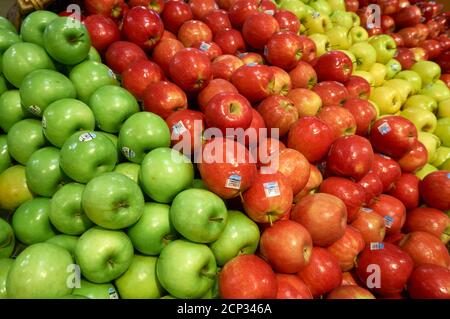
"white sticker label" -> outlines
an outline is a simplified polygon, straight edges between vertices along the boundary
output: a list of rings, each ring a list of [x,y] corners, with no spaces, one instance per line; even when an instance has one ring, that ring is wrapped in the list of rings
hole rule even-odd
[[[384,249],[384,243],[376,242],[371,242],[370,245],[370,250],[379,250]]]
[[[118,295],[115,289],[113,288],[108,288],[109,299],[119,299]]]
[[[392,158],[384,154],[379,153],[380,156],[386,159],[390,159]]]
[[[114,79],[117,79],[117,77],[113,70],[109,69],[108,72],[109,76]]]
[[[134,151],[127,147],[122,147],[122,149],[121,149],[124,156],[128,158],[134,158],[136,155]]]
[[[400,71],[401,67],[401,66],[397,64],[393,64],[392,63],[391,68],[394,72],[396,72]]]
[[[264,53],[263,51],[264,56],[266,56],[267,58],[268,54],[268,48],[266,45],[264,48]]]
[[[208,51],[211,47],[211,45],[205,42],[201,42],[199,49],[202,51]]]
[[[280,196],[280,191],[279,186],[277,182],[269,182],[263,184],[265,194],[267,198],[276,197],[276,196]]]
[[[45,130],[47,127],[47,121],[45,117],[42,117],[42,128]]]
[[[447,176],[448,179],[450,179],[450,173],[448,173]]]
[[[315,20],[316,19],[320,17],[320,12],[316,11],[315,10],[312,14],[312,16]]]
[[[90,133],[83,133],[83,134],[79,136],[79,141],[81,142],[85,142],[90,141],[96,138],[96,134],[92,132],[88,132]]]
[[[379,126],[378,129],[378,131],[382,134],[380,135],[385,135],[389,133],[391,130],[391,128],[387,122],[385,122]]]
[[[373,209],[365,207],[362,207],[361,210],[362,212],[369,213],[373,212]]]
[[[275,10],[265,10],[264,13],[270,15],[272,15],[273,16],[275,12],[273,11]]]
[[[172,128],[172,138],[178,138],[178,137],[188,131],[181,120],[180,121],[173,125]]]
[[[246,65],[250,67],[253,67],[259,64],[255,62],[251,62],[247,64]]]
[[[386,216],[388,215],[384,216],[384,223],[386,228],[391,228],[394,221],[394,218],[390,216]]]
[[[29,106],[28,107],[28,111],[32,114],[38,116],[41,114],[41,110],[39,106],[35,105],[31,105]]]
[[[234,174],[230,176],[229,177],[226,182],[225,186],[226,188],[235,189],[239,190],[240,189],[242,177],[240,175]]]

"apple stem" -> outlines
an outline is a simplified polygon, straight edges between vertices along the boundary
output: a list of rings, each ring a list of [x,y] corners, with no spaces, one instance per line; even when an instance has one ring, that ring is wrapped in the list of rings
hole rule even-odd
[[[243,202],[244,204],[244,199],[242,193],[243,192],[239,192],[239,196],[242,204]]]
[[[211,221],[221,221],[224,219],[221,217],[212,217],[208,219]]]
[[[204,276],[210,279],[215,279],[217,275],[216,273],[212,273],[207,269],[203,268],[201,271],[202,276]]]

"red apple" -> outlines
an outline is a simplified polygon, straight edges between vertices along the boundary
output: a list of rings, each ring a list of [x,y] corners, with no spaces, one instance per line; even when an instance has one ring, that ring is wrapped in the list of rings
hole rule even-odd
[[[135,44],[131,42],[125,41],[116,41],[109,46],[105,54],[106,64],[116,73],[120,74],[126,70],[128,66],[135,62],[139,60],[147,60],[147,57],[145,53],[140,47]]]
[[[350,272],[343,272],[342,275],[342,279],[341,286],[348,286],[359,285],[359,280],[356,275],[354,269]]]
[[[411,52],[412,51],[414,55],[414,59],[417,61],[427,61],[428,59],[428,55],[426,50],[420,47],[413,47],[415,48],[411,48]]]
[[[419,34],[419,44],[425,41],[428,37],[430,32],[428,27],[426,24],[420,23],[415,26],[418,30]]]
[[[413,260],[416,267],[426,264],[432,264],[448,268],[450,264],[450,256],[444,243],[437,237],[426,232],[416,231],[406,235],[399,244],[403,251],[409,254]]]
[[[219,288],[220,296],[225,299],[254,299],[275,298],[277,294],[277,282],[275,274],[270,266],[262,259],[254,255],[248,255],[244,254],[236,257],[229,261],[222,269],[219,276]]]
[[[413,4],[417,4],[421,11],[422,15],[427,21],[433,18],[439,13],[440,9],[438,4],[434,2],[417,1],[417,3],[413,3]]]
[[[176,111],[187,109],[188,105],[186,94],[176,85],[170,82],[162,81],[155,83],[150,83],[146,88],[143,95],[143,107],[145,111],[152,112],[161,116],[164,120]]]
[[[100,52],[104,52],[111,44],[120,40],[120,33],[119,29],[114,21],[108,17],[98,14],[87,16],[87,18],[83,22],[87,29],[89,33],[91,41],[91,45]]]
[[[321,99],[320,99],[319,95],[312,91],[307,89],[301,88],[296,88],[288,91],[287,97],[291,99],[298,112],[299,117],[306,116],[312,116],[317,114],[322,105]]]
[[[210,42],[203,41],[195,43],[191,47],[196,48],[205,53],[211,61],[218,57],[222,55],[222,51],[220,47],[214,42]]]
[[[268,128],[275,128],[279,130],[279,136],[282,137],[286,135],[293,124],[297,121],[298,117],[298,113],[293,103],[289,98],[279,95],[271,95],[263,100],[258,106],[257,110],[261,115]]]
[[[437,37],[436,38],[437,42],[438,40],[441,45],[442,49],[443,52],[448,50],[450,47],[450,37],[448,35],[442,34]]]
[[[101,14],[103,16],[111,18],[116,21],[120,21],[126,13],[128,11],[128,7],[123,0],[85,0],[83,4],[84,4],[84,9],[87,15]]]
[[[434,208],[446,211],[450,209],[450,171],[445,171],[443,170],[430,173],[421,181],[420,186],[420,193],[422,197],[426,204]]]
[[[230,81],[231,77],[235,70],[236,70],[243,65],[243,62],[237,57],[233,55],[227,55],[222,55],[218,57],[213,60],[211,66],[213,74],[214,79],[220,78]]]
[[[351,112],[345,108],[339,106],[335,106],[329,105],[322,108],[316,116],[327,124],[333,131],[335,139],[342,136],[355,134],[356,130],[356,121]]]
[[[323,106],[341,106],[345,103],[349,96],[349,94],[345,86],[341,83],[334,81],[325,81],[318,83],[313,87],[313,91],[317,93],[322,99]]]
[[[282,150],[286,149],[286,146],[282,142],[275,138],[268,137],[261,139],[256,150],[257,154],[253,153],[253,156],[257,158],[259,166],[266,166],[272,163],[273,161],[278,155]],[[256,110],[255,113],[259,114]],[[253,148],[253,149],[255,153],[255,149]]]
[[[386,229],[386,234],[389,235],[394,234],[399,232],[403,226],[406,220],[406,211],[405,207],[402,202],[395,198],[389,195],[381,194],[369,207],[376,213],[383,217]]]
[[[350,225],[359,230],[367,246],[368,245],[373,242],[382,242],[385,237],[386,230],[383,217],[372,211],[372,209],[363,207],[355,220]]]
[[[377,117],[377,113],[375,108],[369,101],[358,98],[351,98],[347,100],[343,106],[345,108],[352,114],[356,122],[356,134],[362,136],[367,136],[369,132],[369,129]]]
[[[184,109],[185,110],[180,110],[173,113],[166,118],[166,122],[171,132],[172,147],[178,150],[185,154],[194,154],[194,152],[200,151],[202,146],[202,137],[205,126],[203,113],[196,111]],[[185,147],[186,144],[186,149],[180,149],[181,147]]]
[[[212,41],[213,36],[212,32],[208,26],[204,22],[197,20],[188,20],[181,25],[178,31],[178,39],[182,42],[185,47],[191,47],[195,44],[203,41],[208,42]]]
[[[409,280],[407,289],[410,297],[414,299],[450,299],[450,270],[447,268],[435,265],[430,264],[417,267],[412,273]]]
[[[272,36],[274,34],[280,30],[277,20],[271,15],[267,14],[263,12],[258,12],[248,17],[245,21],[242,28],[242,34],[245,40],[252,48],[257,49],[263,49],[266,44]]]
[[[395,21],[398,28],[402,28],[414,26],[420,23],[421,17],[422,15],[419,7],[415,5],[411,5],[400,9],[396,15],[395,16]]]
[[[398,48],[396,53],[394,57],[398,61],[399,61],[401,65],[403,70],[407,70],[411,68],[416,62],[415,57],[412,51],[408,48],[404,48],[400,47],[401,48]]]
[[[402,37],[397,33],[391,33],[390,36],[392,37],[396,44],[398,49],[399,49],[404,46],[404,42]]]
[[[357,98],[366,100],[368,99],[370,95],[371,89],[370,85],[367,80],[359,76],[350,76],[350,77],[344,84],[348,92],[348,97],[351,98]]]
[[[439,64],[443,73],[450,73],[450,50],[448,50],[438,55],[440,56],[436,57],[434,61]]]
[[[237,89],[228,81],[220,78],[216,78],[211,80],[207,86],[199,93],[197,99],[200,110],[204,111],[209,101],[215,96],[221,93],[238,93]]]
[[[344,235],[338,240],[331,245],[327,247],[327,250],[337,258],[339,262],[340,267],[342,271],[348,271],[352,269],[355,265],[356,258],[360,252],[365,248],[365,242],[363,237],[359,230],[358,230],[350,225],[346,226]]]
[[[256,152],[258,145],[260,145],[261,141],[267,139],[266,129],[266,125],[262,116],[253,108],[251,110],[253,115],[252,116],[252,120],[249,127],[244,131],[245,141],[245,145],[249,148],[250,152]],[[258,155],[253,155],[254,158],[258,158]]]
[[[227,11],[219,9],[211,11],[203,17],[203,22],[205,22],[209,27],[213,33],[214,34],[215,34],[220,31],[227,29],[231,29],[232,27],[231,23],[229,19]]]
[[[271,95],[272,91],[272,87],[274,84],[274,72],[269,66],[265,65],[260,65],[244,65],[240,67],[232,74],[231,81],[241,94],[245,96],[251,103],[258,102],[262,100]]]
[[[273,69],[274,77],[274,84],[272,89],[274,94],[278,94],[284,96],[288,94],[292,87],[291,79],[288,73],[284,70],[280,68],[275,66],[271,66],[272,71]]]
[[[280,151],[277,158],[278,162],[278,171],[283,174],[286,178],[291,187],[294,195],[303,189],[306,185],[308,181],[310,174],[310,165],[307,159],[299,152],[293,149],[287,148]]]
[[[356,285],[348,285],[346,286],[342,286],[338,287],[333,290],[327,295],[327,299],[375,299],[375,296],[372,294],[366,289]]]
[[[374,155],[374,159],[372,167],[372,171],[377,174],[381,181],[383,185],[383,192],[386,192],[392,189],[396,181],[400,178],[401,174],[401,169],[398,163],[391,158],[387,156],[378,153]]]
[[[355,12],[356,13],[359,7],[359,1],[357,0],[345,0],[345,3],[346,11],[353,12]]]
[[[299,32],[300,27],[300,23],[298,19],[295,14],[287,10],[285,10],[281,9],[276,11],[273,17],[277,20],[280,30],[281,31],[288,31],[292,32],[296,34]]]
[[[144,6],[155,11],[159,14],[163,11],[165,2],[162,0],[129,0],[128,3],[130,7],[140,6]]]
[[[381,11],[386,15],[391,15],[396,13],[399,9],[399,1],[397,0],[377,0],[376,2],[380,7]]]
[[[159,66],[155,63],[148,60],[139,60],[128,66],[128,67],[122,74],[122,85],[139,100],[142,100],[143,98],[146,87],[150,84],[159,82],[165,79],[164,73]]]
[[[403,38],[404,44],[405,46],[411,48],[418,46],[421,41],[420,36],[419,29],[415,27],[407,27],[402,29],[397,33]]]
[[[170,61],[169,72],[173,81],[184,90],[190,92],[198,92],[208,85],[209,82],[212,78],[211,63],[207,55],[198,49],[190,48],[186,48],[177,52]]]
[[[190,7],[186,2],[174,0],[170,0],[165,3],[164,11],[163,9],[161,16],[164,23],[164,27],[172,33],[177,34],[179,29],[183,23],[194,18]]]
[[[388,235],[384,238],[384,242],[392,243],[393,244],[398,246],[401,241],[405,236],[405,234],[404,234],[400,232],[397,233]]]
[[[122,32],[128,40],[138,45],[143,49],[147,51],[151,50],[160,40],[164,29],[164,25],[159,15],[155,11],[142,7],[134,7],[129,10],[124,20]]]
[[[277,282],[277,294],[276,299],[314,299],[308,287],[298,276],[290,274],[276,274]]]
[[[448,87],[450,88],[450,74],[443,74],[440,76],[440,80],[442,80],[447,86]]]
[[[406,209],[409,210],[416,208],[419,204],[419,185],[420,179],[413,174],[407,173],[403,173],[400,177],[395,183],[393,188],[389,191],[389,195],[393,196],[399,200],[404,204]]]
[[[295,67],[295,68],[290,71],[289,74],[291,78],[292,82],[292,88],[301,88],[310,89],[314,87],[317,83],[317,76],[316,72],[312,66],[308,63],[303,61],[299,61]]]
[[[309,264],[305,267],[297,274],[305,283],[309,288],[314,297],[319,297],[339,286],[342,280],[342,275],[337,258],[325,249],[320,247],[313,247]]]
[[[266,64],[264,59],[262,55],[258,53],[254,52],[242,52],[237,55],[241,60],[243,63],[244,64],[258,64],[262,65]]]
[[[302,57],[302,53],[303,47],[302,42],[300,38],[297,34],[287,31],[282,31],[274,34],[268,41],[266,46],[264,50],[264,54],[267,60],[273,65],[277,66],[286,70],[290,70],[294,68]]]
[[[304,35],[300,35],[299,37],[302,43],[302,48],[303,48],[302,52],[302,56],[301,60],[305,62],[311,63],[316,59],[317,55],[317,51],[316,47],[315,42],[308,37]]]
[[[383,184],[380,178],[377,174],[372,171],[369,171],[369,173],[361,179],[358,183],[360,185],[364,188],[366,196],[365,204],[370,204],[374,198],[378,196],[382,193],[383,189]]]
[[[379,27],[375,27],[371,28],[367,30],[369,37],[376,36],[374,35],[379,35],[383,34],[383,29],[381,27],[377,28]]]
[[[176,35],[171,32],[167,30],[164,30],[163,34],[162,34],[160,42],[165,39],[177,39]]]
[[[183,44],[175,38],[176,39],[166,38],[168,39],[163,39],[157,44],[153,50],[152,57],[153,61],[158,64],[167,76],[169,75],[169,65],[171,60],[175,54],[184,48]]]
[[[415,209],[408,212],[406,220],[404,227],[407,232],[422,231],[427,232],[441,239],[445,244],[449,241],[450,237],[450,218],[443,212],[439,210],[433,208],[425,207],[420,207]]]
[[[241,34],[238,30],[234,29],[225,29],[217,32],[214,36],[214,41],[221,47],[223,54],[234,54],[245,51],[246,48],[244,40]]]
[[[216,1],[221,9],[226,10],[228,11],[231,7],[237,0],[216,0]]]
[[[420,169],[428,163],[428,152],[425,146],[418,140],[413,146],[410,151],[409,151],[397,161],[401,168],[403,172],[412,173]]]
[[[260,3],[260,5],[259,10],[270,14],[274,14],[274,13],[277,8],[277,4],[270,0],[262,0]]]
[[[194,17],[196,19],[202,20],[209,13],[215,10],[219,10],[219,7],[215,0],[189,0],[188,2]]]
[[[236,0],[230,8],[228,12],[230,20],[234,28],[241,29],[246,19],[253,14],[258,12],[258,9],[260,4],[260,0]]]
[[[315,64],[315,69],[318,77],[318,81],[335,81],[339,82],[344,83],[349,79],[353,70],[353,64],[350,58],[344,53],[340,51],[329,51],[319,57],[316,66]]]

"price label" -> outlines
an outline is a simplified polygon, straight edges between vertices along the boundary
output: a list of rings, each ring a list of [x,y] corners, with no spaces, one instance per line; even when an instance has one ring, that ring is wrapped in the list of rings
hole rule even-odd
[[[27,106],[29,107],[27,108],[30,113],[36,116],[39,116],[41,113],[41,108],[39,106],[35,105],[29,105],[31,106]]]
[[[225,187],[231,189],[235,189],[239,190],[241,185],[242,178],[240,175],[234,174],[230,176],[229,177],[226,181]]]
[[[391,130],[391,129],[390,125],[386,122],[382,124],[378,127],[378,131],[379,131],[381,135],[385,135],[389,133]]]
[[[267,58],[268,54],[268,48],[266,45],[264,48],[264,53],[263,51],[264,56],[266,56]]]
[[[391,67],[391,69],[395,72],[396,72],[400,71],[400,67],[401,69],[400,65],[396,64],[392,64]]]
[[[266,10],[263,12],[269,15],[272,15],[273,16],[275,12],[273,11],[275,10]]]
[[[316,19],[320,17],[320,12],[316,11],[315,10],[312,14],[312,16],[315,20]]]
[[[47,121],[45,117],[42,117],[42,128],[45,130],[47,127]]]
[[[370,245],[370,250],[379,250],[384,249],[384,243],[376,242],[371,242]]]
[[[384,216],[384,223],[386,228],[391,228],[394,221],[394,218],[390,216],[386,216],[388,215]]]
[[[118,295],[115,289],[113,288],[108,288],[109,299],[119,299]]]
[[[276,197],[276,196],[280,196],[280,191],[279,186],[277,182],[269,182],[263,184],[265,194],[267,198]]]
[[[87,132],[89,133],[84,133],[79,136],[79,141],[82,142],[87,142],[92,140],[96,138],[96,134],[92,132]]]
[[[131,149],[127,147],[122,147],[122,150],[121,148],[123,155],[127,158],[134,158],[136,156],[135,152]]]
[[[202,51],[208,51],[211,47],[211,45],[205,42],[201,42],[199,49]]]
[[[246,66],[252,67],[256,66],[259,64],[255,62],[251,62],[245,65],[248,65]]]
[[[373,212],[373,209],[366,207],[362,207],[361,210],[362,212],[369,213]]]
[[[187,130],[182,121],[179,121],[173,125],[172,128],[172,138],[176,139],[177,138],[181,135],[188,131]]]

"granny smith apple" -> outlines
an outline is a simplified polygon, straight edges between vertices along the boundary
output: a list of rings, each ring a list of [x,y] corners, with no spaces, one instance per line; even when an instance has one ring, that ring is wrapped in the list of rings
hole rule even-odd
[[[323,34],[315,33],[317,34],[312,34],[308,36],[315,44],[316,48],[316,52],[317,56],[320,56],[329,51],[330,51],[331,47],[329,38],[324,34]]]
[[[214,255],[208,246],[203,244],[193,243],[186,240],[177,240],[172,242],[163,249],[158,259],[157,266],[157,277],[163,288],[176,297],[186,299],[200,298],[213,286],[217,274],[217,267]]]
[[[59,234],[48,239],[46,242],[49,243],[59,246],[67,250],[74,258],[75,254],[75,250],[78,242],[79,237],[63,234]]]
[[[8,86],[7,81],[3,75],[3,74],[0,73],[0,95],[1,95],[6,92],[8,91]],[[0,71],[1,73],[1,69]]]
[[[56,235],[55,231],[52,226],[49,219],[50,205],[50,199],[41,197],[38,197],[22,204],[14,213],[12,221],[12,225],[16,238],[23,243],[29,245],[45,241],[50,238]]]
[[[391,87],[395,89],[396,89],[400,96],[401,100],[401,104],[403,105],[411,94],[412,94],[413,88],[411,83],[406,80],[400,79],[391,79],[389,80],[384,82],[383,86],[387,87]]]
[[[194,179],[192,184],[192,188],[201,189],[205,189],[206,191],[207,187],[202,179]]]
[[[74,67],[71,71],[69,76],[77,91],[78,98],[85,103],[89,103],[89,100],[92,94],[99,88],[106,85],[117,85],[119,84],[114,73],[110,68],[103,64],[95,61],[86,60]]]
[[[377,62],[380,63],[385,64],[394,57],[397,49],[396,43],[391,36],[384,34],[380,35],[376,35],[369,38],[369,42],[375,49],[377,53]]]
[[[75,65],[86,59],[91,46],[91,42],[89,33],[84,25],[77,20],[67,17],[58,17],[51,21],[45,29],[43,35],[44,45],[46,50],[52,58],[61,63],[69,65]]]
[[[333,49],[339,49],[346,50],[350,48],[352,44],[352,39],[348,31],[345,27],[341,26],[332,26],[334,27],[330,29],[325,32],[325,34],[328,38],[330,40],[330,44]]]
[[[44,10],[37,10],[27,15],[22,22],[20,30],[20,35],[24,41],[34,43],[44,48],[43,34],[45,29],[52,21],[59,16],[55,13],[50,11]]]
[[[393,114],[399,111],[401,107],[401,99],[400,95],[397,90],[391,87],[383,86],[379,87],[376,87],[371,90],[370,97],[369,99],[375,103],[379,107],[380,111],[380,115]]]
[[[81,277],[80,283],[80,287],[75,287],[72,293],[73,296],[83,296],[90,299],[119,299],[118,293],[116,289],[112,283],[102,283],[100,284],[91,282],[82,278]]]
[[[116,165],[113,171],[119,173],[120,173],[128,177],[134,181],[135,183],[139,184],[139,178],[140,168],[141,166],[139,164],[127,162],[126,162]]]
[[[307,6],[306,4],[298,0],[283,0],[278,3],[278,7],[281,9],[284,9],[292,12],[293,13],[300,19],[304,16],[307,10],[306,8]]]
[[[42,69],[56,69],[52,61],[43,48],[35,44],[31,43],[19,42],[9,47],[4,53],[2,57],[2,70],[7,80],[17,88],[21,87],[22,80],[30,73],[35,70]]]
[[[178,236],[169,218],[169,214],[170,206],[165,204],[155,203],[146,203],[142,217],[133,225],[128,229],[127,233],[132,242],[135,249],[143,254],[155,256],[159,255],[162,249],[173,240],[177,239]]]
[[[315,11],[311,14],[306,16],[306,18],[304,24],[308,35],[311,35],[316,33],[323,34],[327,32],[329,30],[333,28],[333,26],[331,20],[328,15],[325,14],[318,11]]]
[[[82,196],[82,207],[88,218],[96,224],[104,228],[111,229],[120,229],[128,227],[137,222],[142,215],[144,208],[144,197],[140,188],[133,180],[120,173],[110,172],[96,177],[89,181],[84,190]]]
[[[327,1],[328,0],[309,0],[308,2],[308,6],[328,17],[332,12],[332,10]]]
[[[7,133],[12,126],[16,123],[25,118],[21,105],[20,94],[19,90],[10,90],[3,93],[0,97],[0,127],[3,131]]]
[[[108,230],[98,227],[94,227],[85,232],[79,239],[76,249],[75,254],[77,262],[81,269],[83,276],[90,281],[97,283],[107,283],[117,278],[125,272],[131,264],[134,255],[132,242],[125,233],[121,231]]]
[[[10,167],[12,163],[11,158],[8,151],[7,140],[7,136],[5,135],[0,135],[0,174],[8,168]]]
[[[91,46],[90,51],[89,49],[88,56],[87,55],[86,60],[91,61],[99,62],[100,63],[102,62],[101,57],[97,50],[96,51],[95,47]]]
[[[89,105],[95,116],[97,127],[103,131],[111,133],[115,133],[119,132],[122,125],[130,116],[140,111],[138,103],[134,96],[126,90],[120,87],[111,85],[106,85],[96,90],[89,99]]]
[[[440,101],[438,105],[437,112],[438,118],[449,117],[450,117],[450,98],[448,99],[447,99]]]
[[[11,211],[15,210],[18,207],[23,203],[33,198],[33,195],[29,189],[27,185],[25,171],[25,167],[21,165],[16,165],[10,167],[4,171],[0,175],[0,209]]]
[[[26,165],[26,176],[29,189],[35,194],[46,197],[51,197],[63,184],[68,182],[69,180],[64,174],[60,167],[60,152],[57,148],[51,147],[46,147],[38,150],[32,154]]]
[[[346,8],[345,1],[343,0],[327,0],[327,2],[329,6],[332,11],[337,11],[335,10],[344,11],[345,13]]]
[[[344,10],[334,10],[329,16],[334,27],[339,26],[343,27],[347,30],[348,30],[353,27],[353,19],[352,15]]]
[[[438,105],[434,99],[428,96],[424,95],[417,94],[409,97],[406,101],[402,108],[404,109],[413,108],[421,108],[431,112],[435,112],[438,106]]]
[[[420,90],[422,87],[422,80],[420,76],[415,72],[410,70],[403,70],[398,73],[393,77],[397,79],[402,79],[407,81],[412,85],[413,89],[412,94],[417,94]]]
[[[130,266],[126,272],[118,278],[114,282],[119,294],[122,299],[158,299],[163,295],[164,291],[157,278],[156,271],[157,257],[135,255]]]
[[[366,42],[359,42],[354,44],[348,49],[355,55],[356,59],[356,68],[359,70],[369,71],[376,61],[376,52],[374,48],[369,44]]]
[[[0,16],[0,29],[4,29],[9,30],[13,32],[17,33],[17,31],[15,27],[14,26],[11,21],[6,18],[2,16]]]
[[[0,55],[4,53],[9,47],[16,43],[22,42],[22,40],[18,34],[17,33],[10,30],[4,29],[0,29]]]
[[[118,137],[117,135],[101,131],[97,131],[98,134],[101,134],[106,137],[112,142],[117,153],[118,162],[122,162],[127,160],[126,159],[123,154],[121,150],[118,147]]]
[[[23,80],[20,89],[21,102],[24,110],[33,115],[41,118],[44,111],[47,107],[51,103],[64,98],[76,98],[76,91],[74,86],[70,80],[64,75],[56,71],[42,69],[44,70],[36,70],[28,74]]]
[[[354,26],[350,29],[349,34],[354,44],[356,43],[365,42],[368,40],[368,36],[369,37],[367,32],[363,27],[359,26]]]
[[[71,235],[79,235],[83,233],[94,225],[92,221],[87,217],[82,207],[82,195],[86,185],[75,183],[69,183],[60,188],[53,196],[50,203],[50,210],[49,217],[51,222],[55,227],[57,229],[64,234]]]
[[[448,159],[439,166],[439,170],[441,170],[450,171],[450,158]]]
[[[427,163],[425,166],[416,172],[415,173],[415,174],[418,178],[422,180],[429,174],[433,172],[438,171],[438,169],[432,165]]]
[[[30,246],[21,252],[14,262],[10,269],[6,284],[8,298],[18,298],[22,299],[35,298],[57,298],[71,293],[72,289],[68,283],[68,279],[70,279],[70,272],[67,271],[74,262],[69,252],[65,249],[56,245],[48,243],[39,243]]]
[[[117,161],[117,151],[112,141],[103,134],[92,131],[80,131],[69,137],[62,146],[60,154],[60,165],[66,175],[75,181],[82,183],[86,183],[93,178],[103,173],[112,171]]]
[[[141,165],[140,176],[141,187],[146,194],[155,201],[163,203],[169,203],[177,194],[191,186],[194,178],[194,168],[189,158],[177,151],[167,147],[162,147],[153,150],[145,156]]]
[[[218,265],[221,266],[225,265],[228,261],[240,254],[254,254],[259,244],[260,232],[257,224],[240,211],[228,211],[228,220],[224,230],[217,240],[210,244],[210,247],[213,252]]]
[[[9,131],[7,137],[8,149],[12,157],[21,164],[26,165],[26,164],[33,153],[42,147],[46,145],[46,141],[42,131],[41,121],[33,119],[24,119],[13,125]]]
[[[440,66],[436,63],[432,61],[419,61],[414,64],[411,68],[411,70],[416,72],[417,73],[418,73],[422,80],[423,85],[425,85],[434,82],[439,79],[441,74],[441,70]]]
[[[377,86],[382,86],[385,81],[386,76],[387,72],[387,69],[385,65],[380,63],[375,63],[370,67],[369,71],[372,75],[374,79],[374,85]]]
[[[13,259],[9,258],[0,258],[0,299],[7,299],[6,282],[9,271],[14,261]]]
[[[404,110],[400,113],[401,116],[408,119],[413,122],[416,127],[418,131],[422,131],[432,133],[435,131],[437,124],[437,118],[432,112],[422,108],[416,107],[411,107]]]
[[[436,80],[435,82],[424,85],[422,89],[418,93],[421,94],[429,96],[433,98],[439,103],[442,101],[450,98],[450,90],[444,82],[440,80]]]
[[[440,146],[436,151],[435,159],[434,160],[431,164],[436,167],[439,168],[449,159],[450,159],[450,147]]]
[[[71,98],[64,98],[50,104],[45,110],[42,117],[42,125],[44,134],[48,141],[58,148],[61,148],[66,140],[72,135],[78,131],[90,131],[95,129],[95,118],[91,109],[84,103],[78,100]]]
[[[191,188],[180,193],[173,200],[169,215],[174,227],[182,236],[191,241],[201,243],[210,243],[218,239],[224,230],[227,223],[227,210],[224,201],[218,196],[210,191],[199,189],[195,189]]]
[[[372,74],[367,71],[357,70],[354,69],[352,73],[352,75],[359,76],[363,78],[368,82],[371,87],[374,87],[375,85],[375,80]]]
[[[170,131],[165,121],[159,116],[150,112],[139,112],[130,116],[123,124],[119,133],[118,147],[129,161],[136,163],[141,163],[148,152],[159,147],[169,147],[171,143],[170,136]]]
[[[12,255],[15,245],[15,238],[13,229],[10,224],[5,221],[4,219],[0,218],[0,260],[4,258],[10,257]]]
[[[400,62],[395,59],[392,59],[388,61],[386,65],[387,69],[387,71],[385,79],[388,80],[393,79],[402,69]]]
[[[436,154],[436,150],[441,146],[441,141],[438,136],[435,135],[431,133],[420,131],[418,133],[418,140],[423,143],[426,148],[428,152],[428,163],[430,163],[434,162]]]
[[[443,146],[450,147],[450,118],[446,117],[448,118],[441,118],[437,121],[437,125],[434,134],[440,138]]]

